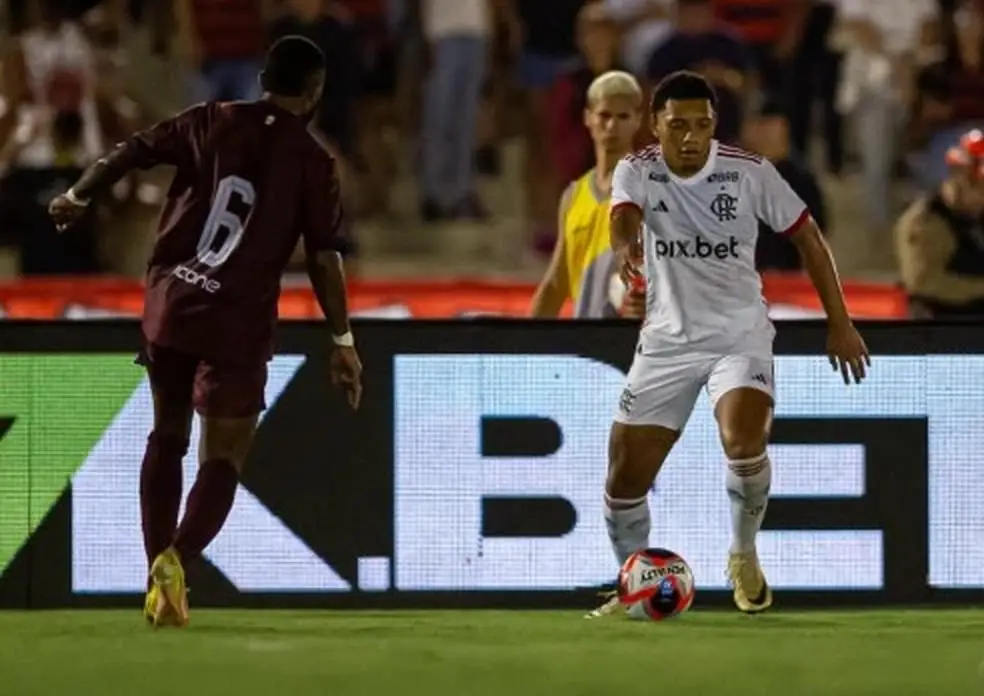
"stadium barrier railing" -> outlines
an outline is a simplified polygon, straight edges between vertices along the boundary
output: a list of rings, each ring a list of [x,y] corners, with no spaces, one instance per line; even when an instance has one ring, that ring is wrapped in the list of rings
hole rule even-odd
[[[191,574],[195,606],[461,607],[588,606],[591,587],[615,574],[601,511],[608,431],[637,333],[629,324],[479,320],[472,322],[361,322],[355,328],[366,369],[363,409],[353,414],[329,385],[324,325],[294,322],[282,325],[267,392],[268,403],[229,523]],[[776,344],[777,409],[771,448],[776,474],[759,553],[783,604],[865,604],[979,600],[984,598],[984,427],[984,335],[975,326],[869,323],[862,327],[874,355],[870,378],[862,385],[845,386],[824,357],[824,326],[813,321],[781,324]],[[134,322],[7,322],[0,322],[0,607],[134,606],[145,582],[137,493],[140,461],[152,418],[148,385],[132,359],[140,338]],[[728,601],[723,571],[729,538],[723,462],[713,417],[703,396],[654,490],[652,543],[680,552],[695,569],[701,603]],[[192,454],[185,462],[186,482],[195,474]]]
[[[353,280],[349,289],[353,311],[361,315],[382,318],[449,318],[479,315],[523,316],[527,314],[535,285],[526,283],[450,279],[422,281]],[[138,316],[142,309],[143,291],[139,281],[96,278],[29,279],[0,285],[0,319],[90,319]],[[765,294],[777,318],[807,318],[816,314],[821,306],[809,281],[804,275],[767,273],[762,277]],[[849,281],[844,288],[853,315],[873,319],[899,319],[907,316],[907,299],[900,289],[890,284]],[[297,283],[287,282],[280,300],[280,315],[286,320],[318,319],[322,315],[306,282]],[[571,312],[567,306],[565,316]]]

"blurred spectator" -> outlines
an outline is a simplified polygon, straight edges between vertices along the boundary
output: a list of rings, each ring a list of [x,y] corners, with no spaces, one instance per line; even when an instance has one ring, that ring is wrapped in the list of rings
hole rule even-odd
[[[919,73],[910,128],[910,136],[913,146],[923,151],[913,159],[915,176],[925,190],[934,190],[946,177],[945,154],[968,129],[984,125],[984,9],[978,0],[965,0],[953,16],[950,35],[945,58],[926,67]]]
[[[822,231],[828,232],[826,207],[822,191],[816,178],[807,165],[792,154],[788,121],[780,102],[766,102],[759,114],[748,119],[743,132],[744,146],[764,156],[776,167],[782,177],[806,204],[811,214]],[[790,240],[761,224],[756,253],[756,259],[759,270],[780,270],[789,271],[801,269],[800,255]]]
[[[760,85],[766,93],[779,95],[784,89],[784,64],[801,39],[811,0],[713,0],[718,19],[733,28],[750,49]]]
[[[623,37],[622,42],[621,60],[627,70],[640,77],[645,75],[649,58],[656,49],[672,32],[671,11],[675,0],[604,0],[604,4],[610,15],[618,24]]]
[[[550,129],[550,146],[555,168],[563,181],[573,181],[593,165],[594,149],[590,133],[584,126],[588,90],[595,79],[605,73],[619,69],[619,35],[618,26],[603,3],[594,3],[584,7],[578,17],[577,32],[577,41],[583,59],[580,65],[561,76],[552,91],[551,102],[552,125]]]
[[[935,191],[919,199],[903,214],[896,227],[896,249],[903,283],[910,297],[910,305],[914,316],[940,318],[984,318],[984,165],[984,136],[978,130],[965,135],[958,147],[951,151],[949,159],[950,174]]]
[[[809,158],[809,143],[813,136],[813,116],[818,107],[822,117],[822,142],[825,150],[827,170],[838,176],[843,168],[844,151],[843,138],[843,119],[836,107],[836,97],[839,85],[845,45],[837,41],[838,35],[834,31],[838,17],[839,0],[816,0],[811,5],[803,27],[801,39],[792,52],[786,65],[786,85],[784,94],[789,117],[792,148],[798,157],[805,160]]]
[[[188,96],[193,103],[218,100],[244,100],[258,97],[260,90],[257,78],[264,45],[264,6],[271,0],[176,0],[175,16],[178,36],[178,49],[191,74]]]
[[[860,153],[867,221],[874,229],[886,229],[891,221],[891,182],[899,153],[898,145],[903,124],[902,117],[914,91],[915,68],[922,48],[932,48],[928,44],[938,17],[934,0],[843,0],[841,7],[841,22],[848,44],[838,104],[841,111],[853,118]]]
[[[705,76],[718,91],[718,123],[716,137],[724,142],[734,142],[739,138],[746,100],[753,86],[754,74],[754,62],[747,45],[731,31],[718,25],[712,0],[677,0],[674,30],[670,37],[654,51],[648,62],[647,79],[653,83],[678,70],[693,70]]]
[[[38,0],[27,7],[28,28],[8,42],[2,74],[2,91],[7,107],[7,127],[0,137],[7,135],[14,129],[18,143],[16,159],[13,164],[20,167],[47,168],[53,163],[55,153],[51,130],[55,113],[61,112],[77,112],[83,121],[82,148],[87,157],[99,156],[103,149],[96,104],[95,54],[77,22],[67,20],[58,0]]]
[[[361,54],[357,130],[359,156],[362,167],[360,182],[360,197],[365,201],[362,210],[366,215],[390,215],[390,192],[396,172],[395,136],[397,117],[395,110],[398,81],[397,50],[389,0],[338,0],[327,4],[329,11],[352,22],[356,38],[356,44]]]
[[[423,0],[423,31],[429,46],[429,72],[426,79],[422,138],[422,191],[421,214],[425,222],[458,217],[482,220],[487,214],[477,196],[475,176],[476,134],[482,86],[486,76],[486,59],[494,9],[491,0]]]
[[[117,142],[127,137],[145,122],[141,107],[128,94],[125,82],[125,73],[128,67],[128,57],[121,44],[122,34],[126,29],[124,9],[118,0],[99,4],[83,16],[83,25],[92,48],[94,71],[94,94],[97,116],[104,143]]]
[[[519,81],[526,93],[525,146],[525,187],[528,217],[533,229],[536,249],[544,255],[552,250],[556,237],[555,202],[565,186],[553,165],[549,150],[549,130],[551,122],[551,90],[563,74],[577,66],[580,60],[575,37],[577,17],[586,0],[506,0],[513,5],[514,12],[506,22],[512,44],[521,48],[519,55]]]
[[[98,271],[96,241],[94,231],[94,211],[69,235],[61,235],[56,232],[47,213],[48,204],[53,197],[74,183],[83,171],[83,120],[77,111],[62,111],[53,116],[50,129],[43,135],[35,133],[36,138],[45,137],[51,152],[51,163],[44,167],[11,167],[0,182],[0,226],[7,241],[19,247],[21,272],[27,275],[78,274]],[[31,142],[23,142],[18,147],[29,147]],[[11,154],[8,142],[6,157]]]

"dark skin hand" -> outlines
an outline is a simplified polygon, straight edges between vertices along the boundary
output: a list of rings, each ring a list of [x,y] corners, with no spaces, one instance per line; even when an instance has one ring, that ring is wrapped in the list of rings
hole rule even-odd
[[[339,346],[334,349],[330,358],[330,371],[332,384],[342,388],[346,395],[347,401],[353,410],[357,410],[360,404],[362,392],[361,376],[362,370],[361,362],[357,352],[354,347],[343,347]]]
[[[48,211],[53,221],[58,232],[63,232],[70,227],[80,221],[85,214],[88,206],[84,203],[74,202],[68,198],[64,193],[55,197],[49,205]]]

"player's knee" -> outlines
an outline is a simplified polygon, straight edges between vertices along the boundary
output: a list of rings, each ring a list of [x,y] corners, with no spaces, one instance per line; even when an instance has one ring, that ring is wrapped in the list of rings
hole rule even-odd
[[[764,432],[754,432],[743,431],[739,429],[724,427],[721,431],[721,442],[726,457],[731,461],[752,459],[762,454],[766,449],[768,434]]]
[[[663,438],[661,432],[650,432],[641,430],[639,426],[629,426],[618,423],[612,429],[609,445],[609,465],[605,491],[611,499],[636,499],[647,495],[663,461],[675,438],[671,431],[666,431],[667,437]]]
[[[203,419],[202,440],[200,449],[202,461],[221,460],[229,462],[238,473],[242,473],[255,431],[257,418],[253,417],[232,419],[226,418],[211,418],[207,417]]]
[[[150,434],[148,438],[148,445],[156,451],[164,453],[169,458],[182,459],[188,451],[189,441],[187,434],[180,431],[172,431],[164,429],[155,428]]]
[[[248,446],[243,447],[213,448],[207,451],[203,451],[201,455],[201,466],[208,462],[222,462],[232,467],[238,475],[242,474],[245,466],[248,450]]]
[[[170,440],[183,441],[187,443],[191,431],[190,417],[186,418],[183,414],[176,412],[172,414],[160,414],[155,420],[152,435]]]
[[[627,467],[621,467],[611,466],[609,470],[605,490],[607,495],[612,499],[625,500],[633,500],[645,496],[651,487],[653,482],[649,476],[642,475],[640,471]]]

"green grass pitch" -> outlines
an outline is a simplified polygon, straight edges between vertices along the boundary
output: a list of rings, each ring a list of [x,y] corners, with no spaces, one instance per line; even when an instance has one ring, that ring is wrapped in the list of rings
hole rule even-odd
[[[615,696],[629,693],[749,696],[981,696],[984,692],[984,610],[918,610],[914,611],[797,612],[779,610],[752,618],[730,612],[701,610],[662,624],[629,622],[622,617],[586,622],[578,612],[441,612],[194,611],[189,629],[153,631],[143,624],[139,611],[0,612],[0,694],[15,696],[342,696],[393,694],[400,696]]]

